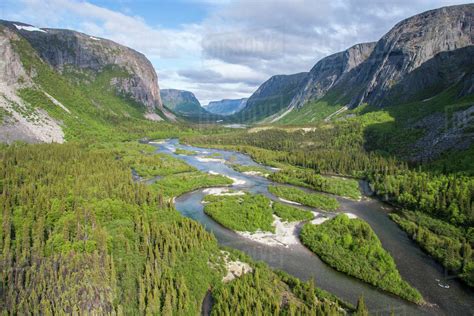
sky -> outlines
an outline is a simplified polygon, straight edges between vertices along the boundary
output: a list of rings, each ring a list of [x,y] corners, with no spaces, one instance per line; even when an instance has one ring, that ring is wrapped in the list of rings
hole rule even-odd
[[[132,48],[145,54],[155,67],[161,89],[171,88],[192,91],[203,105],[213,100],[248,97],[265,81],[273,75],[297,73],[310,70],[318,60],[358,43],[376,41],[398,22],[417,13],[449,5],[460,4],[466,2],[451,0],[255,0],[250,1],[212,0],[105,0],[99,1],[61,0],[0,0],[0,19],[18,21],[41,27],[74,29],[90,35],[109,39]]]

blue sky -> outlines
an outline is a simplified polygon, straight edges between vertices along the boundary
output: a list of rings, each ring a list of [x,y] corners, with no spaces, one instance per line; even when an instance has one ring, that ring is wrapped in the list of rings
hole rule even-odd
[[[155,1],[149,0],[145,1],[120,0],[116,1],[88,1],[98,6],[109,8],[112,10],[122,12],[128,15],[138,16],[144,19],[149,25],[170,28],[179,28],[181,24],[200,23],[214,6],[209,5],[213,3],[206,2],[179,0],[174,1],[170,0],[162,1]]]
[[[318,60],[328,55],[345,49],[357,43],[377,40],[400,20],[421,12],[443,6],[464,3],[456,0],[244,0],[237,1],[225,0],[166,0],[162,1],[144,0],[89,1],[75,0],[2,0],[0,4],[0,18],[28,23],[39,27],[68,28],[84,32],[91,35],[110,39],[144,53],[152,62],[158,74],[160,87],[182,89],[192,91],[203,104],[219,99],[247,97],[263,82],[273,75],[309,71]]]

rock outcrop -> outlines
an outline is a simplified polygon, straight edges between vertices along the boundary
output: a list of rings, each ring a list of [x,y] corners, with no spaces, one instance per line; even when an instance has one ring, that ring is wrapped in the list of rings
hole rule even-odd
[[[225,99],[218,101],[212,101],[207,105],[203,106],[207,111],[216,114],[225,116],[234,114],[242,110],[246,106],[248,98],[243,98],[241,99]]]

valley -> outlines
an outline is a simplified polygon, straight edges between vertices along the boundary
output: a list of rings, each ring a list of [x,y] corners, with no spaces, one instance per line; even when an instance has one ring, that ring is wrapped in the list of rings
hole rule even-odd
[[[352,44],[319,45],[310,59],[293,51],[296,47],[279,48],[279,37],[264,37],[271,43],[219,40],[224,34],[206,34],[209,25],[180,24],[179,33],[154,31],[107,37],[89,22],[82,23],[77,30],[90,30],[92,35],[63,28],[44,28],[17,21],[0,20],[0,314],[6,315],[259,315],[470,315],[474,313],[474,4],[435,7],[430,10],[405,17],[367,42],[344,29]],[[108,24],[106,29],[134,27],[125,12],[110,15],[121,20],[119,24]],[[155,30],[139,16],[141,30]],[[317,28],[305,32],[327,36]],[[257,38],[262,35],[257,30],[246,32]],[[114,12],[111,8],[101,8],[102,14]],[[306,58],[304,68],[294,61]],[[123,44],[144,49],[147,55]]]

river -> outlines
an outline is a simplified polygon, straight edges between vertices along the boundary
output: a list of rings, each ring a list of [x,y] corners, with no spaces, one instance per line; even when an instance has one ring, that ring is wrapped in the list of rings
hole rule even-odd
[[[175,199],[175,207],[182,214],[203,224],[207,230],[213,233],[221,245],[241,250],[256,260],[262,260],[274,268],[283,270],[303,280],[314,279],[317,286],[328,291],[349,302],[355,304],[359,296],[363,295],[371,314],[386,315],[393,311],[398,315],[474,315],[474,291],[455,279],[447,281],[449,289],[441,288],[436,280],[444,278],[443,268],[425,253],[387,216],[390,209],[386,204],[365,196],[360,202],[336,196],[341,206],[339,210],[352,213],[368,222],[381,241],[384,248],[392,255],[403,278],[419,290],[427,302],[434,305],[420,307],[335,270],[326,264],[301,244],[286,246],[270,246],[250,240],[222,226],[214,221],[203,212],[202,200],[205,195],[202,189],[185,194]],[[150,143],[157,148],[157,152],[173,155],[204,172],[214,172],[233,178],[235,183],[231,188],[265,195],[272,199],[278,199],[266,190],[272,182],[262,177],[240,173],[228,166],[226,162],[252,166],[260,166],[246,155],[230,151],[194,147],[180,144],[175,138],[161,143]],[[193,156],[177,155],[173,152],[177,148],[194,151],[199,154]]]

